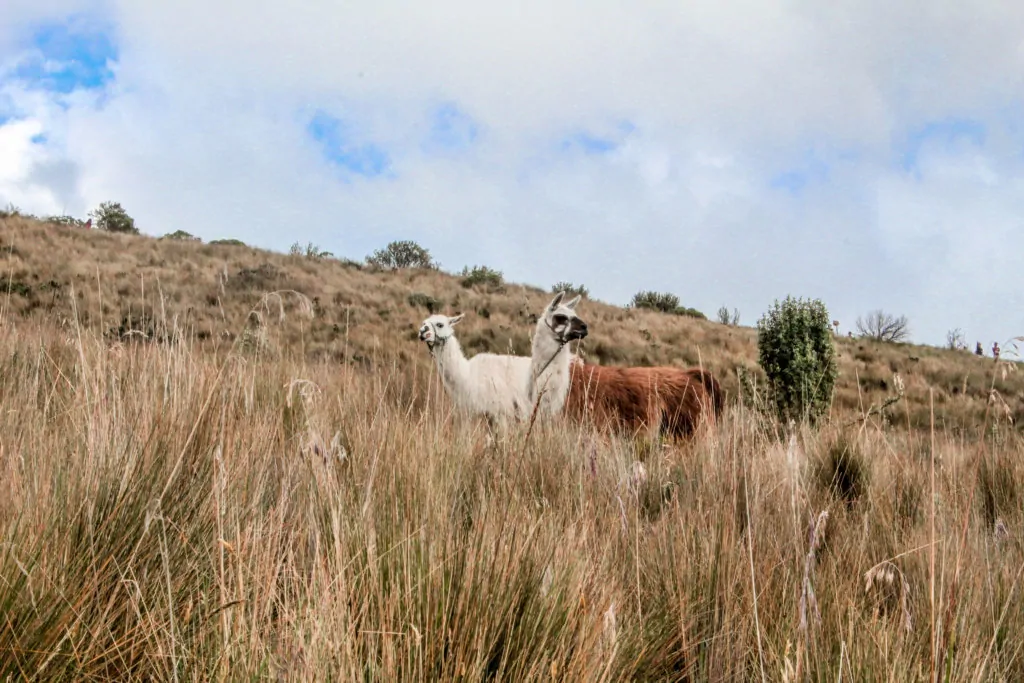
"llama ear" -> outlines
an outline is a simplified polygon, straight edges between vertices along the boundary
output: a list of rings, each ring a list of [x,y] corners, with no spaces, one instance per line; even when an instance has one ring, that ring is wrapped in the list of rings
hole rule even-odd
[[[464,317],[465,313],[461,313],[449,319],[449,325],[454,326],[460,322]]]
[[[574,309],[581,299],[581,295],[578,295],[572,299],[565,304],[566,307],[570,309]]]
[[[555,310],[562,300],[565,294],[565,291],[560,291],[549,304],[549,310]]]

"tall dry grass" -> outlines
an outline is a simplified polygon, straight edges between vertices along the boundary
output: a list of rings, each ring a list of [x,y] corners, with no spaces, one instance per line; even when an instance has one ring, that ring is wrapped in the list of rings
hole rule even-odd
[[[1024,446],[1011,428],[995,428],[988,439],[966,445],[945,434],[887,433],[868,426],[779,437],[736,406],[716,430],[687,445],[650,452],[574,428],[541,426],[488,449],[481,426],[456,420],[433,373],[397,363],[377,373],[236,349],[226,356],[202,353],[186,339],[176,345],[110,344],[85,331],[9,323],[0,328],[0,535],[0,675],[13,678],[96,680],[532,680],[898,680],[1004,681],[1024,679],[1024,602],[1021,598]]]

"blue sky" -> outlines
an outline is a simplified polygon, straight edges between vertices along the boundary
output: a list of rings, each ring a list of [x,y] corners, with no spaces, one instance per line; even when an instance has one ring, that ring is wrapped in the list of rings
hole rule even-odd
[[[159,234],[183,227],[207,239],[229,236],[277,250],[309,240],[336,254],[359,258],[392,239],[415,239],[428,247],[448,270],[482,262],[502,270],[508,279],[546,286],[563,279],[585,283],[595,297],[623,305],[639,289],[670,291],[710,315],[721,305],[738,308],[745,325],[786,294],[821,297],[844,330],[875,307],[909,315],[914,339],[939,345],[955,326],[986,344],[1024,332],[1017,256],[1024,247],[1024,59],[1019,47],[1024,8],[869,2],[832,7],[757,2],[578,6],[561,0],[511,7],[447,0],[441,6],[393,8],[388,2],[347,7],[311,0],[299,10],[281,4],[186,0],[168,6],[114,0],[16,0],[0,9],[0,200],[39,213],[83,214],[103,200],[122,201],[146,233]]]

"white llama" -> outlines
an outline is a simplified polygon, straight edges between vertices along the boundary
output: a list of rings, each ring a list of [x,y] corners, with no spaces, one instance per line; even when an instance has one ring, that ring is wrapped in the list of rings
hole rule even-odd
[[[459,411],[472,415],[485,415],[492,426],[496,422],[504,426],[511,420],[525,419],[529,413],[526,384],[530,361],[529,357],[484,353],[479,353],[467,359],[454,333],[454,327],[463,319],[464,313],[450,317],[436,313],[425,319],[419,331],[420,340],[425,342],[435,361],[445,389]]]
[[[427,346],[435,361],[446,391],[459,411],[472,415],[485,415],[493,428],[497,424],[507,428],[510,422],[529,420],[534,406],[530,396],[533,385],[539,386],[538,395],[542,401],[539,411],[540,415],[557,413],[564,405],[569,383],[569,362],[575,357],[563,348],[571,339],[581,339],[587,335],[586,324],[576,316],[572,309],[579,301],[579,296],[566,304],[561,304],[564,292],[556,296],[539,317],[533,341],[533,355],[529,357],[489,353],[479,353],[467,359],[454,333],[454,327],[463,319],[464,313],[450,317],[438,313],[425,319],[419,330],[419,337]]]
[[[588,333],[587,323],[576,315],[575,308],[582,296],[577,296],[562,304],[566,292],[562,291],[557,294],[538,319],[532,342],[532,350],[527,393],[531,411],[536,405],[539,418],[559,414],[566,402],[570,386],[570,365],[576,356],[570,352],[568,345],[570,341],[584,339]]]

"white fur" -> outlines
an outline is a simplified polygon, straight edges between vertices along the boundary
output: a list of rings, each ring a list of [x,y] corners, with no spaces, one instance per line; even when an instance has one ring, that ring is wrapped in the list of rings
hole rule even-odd
[[[472,415],[486,415],[505,425],[511,420],[527,419],[529,407],[526,384],[531,358],[480,352],[467,360],[452,328],[463,319],[462,313],[452,318],[437,313],[426,319],[420,329],[420,339],[429,345],[447,393],[459,411]]]
[[[459,411],[471,415],[487,415],[503,427],[514,421],[524,421],[530,419],[534,406],[533,399],[539,396],[538,416],[558,414],[564,406],[569,387],[569,363],[577,357],[570,353],[567,344],[560,344],[558,336],[564,327],[553,323],[557,316],[564,315],[571,319],[577,317],[573,310],[580,298],[561,304],[564,293],[560,293],[544,310],[538,320],[533,339],[531,357],[489,353],[479,353],[467,359],[454,333],[454,328],[463,318],[463,313],[452,317],[436,314],[427,318],[420,327],[419,337],[430,348],[447,393]]]
[[[559,414],[564,407],[570,386],[570,363],[577,358],[570,350],[564,335],[569,325],[577,317],[574,310],[580,299],[579,295],[567,302],[561,303],[565,292],[560,292],[547,306],[537,322],[533,338],[528,393],[531,409],[536,403],[538,416],[551,416]],[[559,324],[559,316],[565,316],[567,321]]]

